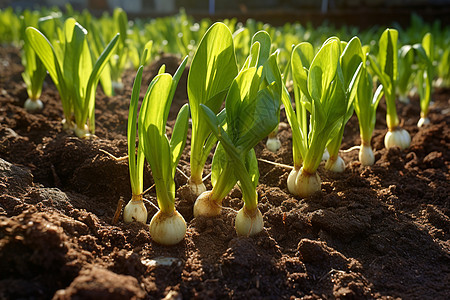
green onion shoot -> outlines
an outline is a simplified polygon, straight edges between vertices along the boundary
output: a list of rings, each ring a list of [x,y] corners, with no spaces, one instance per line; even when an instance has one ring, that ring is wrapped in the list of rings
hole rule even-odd
[[[354,109],[352,104],[356,94],[356,89],[358,86],[359,77],[362,66],[362,62],[364,59],[361,43],[358,37],[354,37],[347,43],[341,42],[341,49],[344,48],[340,58],[340,64],[343,74],[344,79],[345,95],[347,99],[347,109],[341,125],[337,133],[328,144],[327,147],[329,153],[329,157],[325,165],[325,169],[335,172],[343,172],[345,169],[345,164],[342,158],[338,155],[344,133],[345,125],[353,114]]]
[[[226,114],[226,126],[222,126],[221,122],[214,112],[205,105],[201,105],[207,123],[213,133],[219,141],[215,156],[216,165],[212,174],[213,191],[201,194],[196,201],[197,210],[194,206],[194,211],[200,211],[203,215],[204,206],[209,207],[208,203],[215,202],[216,206],[220,206],[220,200],[215,196],[224,197],[234,185],[237,179],[241,190],[244,204],[237,214],[235,222],[235,228],[238,235],[247,236],[256,234],[263,230],[263,220],[262,215],[257,206],[258,196],[256,189],[259,177],[258,165],[253,147],[273,130],[278,123],[282,88],[281,77],[276,61],[277,52],[268,59],[264,66],[257,68],[257,63],[253,65],[254,60],[242,70],[233,82],[228,93],[225,104]]]
[[[413,46],[418,54],[419,58],[421,62],[421,66],[417,72],[417,76],[416,76],[419,95],[420,97],[420,106],[421,110],[420,114],[420,118],[417,124],[418,127],[421,127],[430,123],[428,116],[429,106],[431,99],[433,85],[434,71],[434,67],[433,63],[434,57],[434,39],[432,33],[428,33],[423,36],[422,43]]]
[[[143,201],[143,174],[145,158],[141,143],[139,143],[138,149],[136,155],[137,110],[143,70],[143,66],[141,66],[137,72],[133,86],[130,104],[127,131],[128,155],[128,159],[132,194],[132,198],[124,208],[124,221],[127,223],[134,221],[140,222],[145,224],[147,221],[147,210]]]
[[[78,137],[83,138],[87,138],[95,134],[95,94],[100,75],[117,43],[119,37],[119,33],[113,38],[96,61],[93,60],[86,37],[87,32],[74,18],[69,18],[65,21],[64,26],[59,42],[53,42],[53,44],[37,29],[33,27],[28,27],[25,32],[28,41],[46,68],[60,94],[65,119],[63,122],[66,129],[73,130]],[[73,116],[75,123],[71,120]]]
[[[21,18],[21,36],[24,42],[22,49],[22,53],[21,60],[24,67],[24,72],[21,74],[26,86],[28,97],[24,104],[24,108],[29,112],[35,112],[43,110],[43,102],[39,99],[41,95],[43,83],[47,73],[45,67],[27,39],[25,32],[25,28],[28,26],[38,26],[38,14],[28,11],[24,11],[23,15]]]
[[[171,139],[169,140],[166,134],[166,124],[172,100],[178,83],[187,62],[187,56],[177,70],[173,77],[169,74],[164,73],[164,65],[160,70],[159,74],[152,80],[144,97],[141,107],[138,122],[138,129],[139,143],[150,166],[155,184],[157,201],[160,210],[152,217],[149,227],[150,235],[155,242],[164,245],[174,245],[183,240],[186,232],[186,224],[184,219],[175,208],[175,184],[174,177],[178,163],[186,142],[189,117],[189,107],[186,103],[179,112],[173,128]]]
[[[397,48],[398,32],[397,30],[388,28],[384,31],[379,40],[379,50],[377,58],[369,55],[370,66],[382,84],[387,107],[386,122],[389,130],[385,136],[384,142],[386,148],[397,147],[404,150],[410,146],[411,138],[408,132],[399,126],[399,120],[396,109],[396,86],[398,78],[398,55]]]
[[[302,197],[307,197],[316,192],[321,190],[321,180],[317,172],[326,146],[337,133],[341,127],[348,109],[348,100],[344,80],[344,75],[340,66],[341,43],[338,38],[332,37],[325,42],[315,56],[312,45],[306,42],[298,44],[293,50],[291,56],[291,65],[294,84],[294,92],[296,107],[295,112],[288,97],[282,97],[288,121],[292,129],[293,143],[293,153],[294,167],[288,177],[287,184],[289,192],[294,195]]]
[[[219,112],[232,81],[238,73],[232,35],[230,31],[226,25],[222,23],[215,23],[208,30],[203,37],[197,49],[192,61],[188,77],[188,84],[187,88],[191,112],[192,124],[190,166],[191,172],[188,183],[193,194],[197,196],[206,190],[202,177],[204,165],[212,147],[216,144],[217,140],[209,128],[206,122],[201,116],[201,112],[200,105],[203,104],[210,108],[216,115]]]
[[[374,164],[375,158],[371,144],[372,137],[376,122],[376,111],[379,103],[383,95],[383,86],[379,85],[374,94],[373,91],[373,80],[365,65],[366,60],[366,56],[364,55],[363,63],[361,72],[361,76],[358,84],[356,96],[354,102],[354,106],[355,112],[358,118],[359,124],[361,143],[359,151],[359,160],[362,166],[369,166]]]

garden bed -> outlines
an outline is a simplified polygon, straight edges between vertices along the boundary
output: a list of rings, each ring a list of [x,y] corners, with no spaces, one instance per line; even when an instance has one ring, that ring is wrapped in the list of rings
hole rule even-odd
[[[434,93],[430,116],[431,124],[420,129],[416,127],[420,111],[418,98],[413,98],[410,105],[398,104],[399,115],[412,136],[411,147],[404,151],[384,148],[385,120],[385,103],[381,100],[373,142],[376,161],[373,167],[362,167],[357,159],[358,150],[340,153],[348,166],[343,174],[333,174],[320,167],[319,172],[323,181],[322,192],[305,199],[297,199],[288,193],[286,185],[289,170],[260,161],[259,207],[264,216],[265,230],[253,238],[237,237],[233,225],[235,211],[241,207],[240,192],[236,187],[224,201],[226,208],[219,219],[192,218],[193,200],[184,186],[186,178],[177,172],[177,209],[188,222],[186,239],[174,247],[164,247],[152,242],[146,226],[141,224],[111,223],[119,200],[128,201],[131,196],[127,161],[115,161],[101,149],[118,157],[126,155],[126,125],[134,71],[128,70],[123,77],[125,91],[108,99],[98,88],[96,110],[96,139],[82,141],[61,129],[62,109],[57,91],[48,77],[41,97],[45,107],[41,113],[29,114],[23,108],[27,95],[21,76],[22,70],[18,48],[0,47],[1,66],[0,93],[0,271],[0,299],[67,299],[76,297],[86,299],[190,299],[222,299],[367,298],[444,299],[450,296],[450,200],[450,150],[450,90],[439,90]],[[282,111],[279,136],[283,147],[275,154],[266,150],[262,141],[256,148],[257,157],[292,166],[291,132]],[[172,56],[164,56],[144,70],[143,91],[162,63],[167,63],[167,71],[174,72],[180,60]],[[347,125],[342,146],[345,150],[360,143],[357,119],[353,116]],[[169,120],[173,120],[175,113],[187,100],[186,86],[187,69],[175,96]],[[179,168],[189,175],[189,137]],[[145,189],[154,184],[147,166],[145,173]],[[151,189],[144,197],[155,203],[155,192]],[[156,212],[155,208],[148,206],[150,216]],[[205,176],[211,164],[208,160]]]

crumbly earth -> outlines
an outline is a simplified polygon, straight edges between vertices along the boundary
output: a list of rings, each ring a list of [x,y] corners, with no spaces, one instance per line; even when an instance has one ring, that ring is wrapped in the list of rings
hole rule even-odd
[[[404,126],[412,135],[411,147],[404,151],[383,148],[385,105],[380,103],[373,140],[376,161],[373,167],[362,167],[357,159],[357,150],[340,153],[348,166],[343,174],[332,174],[319,167],[323,190],[306,199],[299,199],[288,194],[286,183],[289,169],[260,161],[259,207],[264,216],[265,230],[252,238],[237,237],[233,225],[234,216],[242,204],[240,190],[234,189],[223,203],[227,208],[218,219],[192,218],[193,199],[186,190],[184,176],[177,172],[177,208],[187,221],[188,228],[185,240],[174,247],[163,247],[151,241],[147,226],[140,224],[111,223],[119,200],[128,201],[131,195],[126,161],[117,161],[105,154],[102,149],[118,157],[126,155],[126,124],[134,70],[124,72],[124,92],[108,98],[98,88],[96,110],[96,139],[81,140],[64,131],[61,126],[62,110],[58,94],[50,79],[46,79],[42,97],[44,111],[31,115],[22,108],[27,96],[21,76],[19,49],[2,46],[0,54],[0,299],[238,299],[398,299],[450,299],[450,172],[449,90],[436,90],[430,113],[431,124],[420,129],[416,127],[420,110],[417,96],[407,105],[398,103],[398,110]],[[257,157],[288,165],[292,165],[291,132],[282,113],[279,136],[283,147],[275,154],[265,149],[262,141],[256,148]],[[145,69],[142,93],[163,62],[172,74],[180,61],[175,56],[164,56]],[[352,117],[346,129],[342,149],[347,149],[360,143],[357,117]],[[169,117],[172,121],[181,105],[187,102],[186,71],[177,91]],[[189,175],[189,139],[179,167]],[[153,184],[150,169],[145,167],[145,189]],[[152,202],[156,202],[154,189],[144,196]],[[157,211],[149,205],[149,217]],[[210,171],[210,158],[206,166],[205,175]]]

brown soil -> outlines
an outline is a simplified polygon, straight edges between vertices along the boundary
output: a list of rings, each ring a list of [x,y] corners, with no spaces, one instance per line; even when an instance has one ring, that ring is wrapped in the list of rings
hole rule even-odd
[[[348,169],[342,174],[332,174],[319,167],[323,191],[305,199],[298,199],[288,194],[286,183],[289,170],[260,161],[259,207],[264,216],[265,231],[252,238],[237,237],[233,225],[235,211],[241,207],[240,191],[235,188],[225,200],[224,205],[231,208],[215,219],[195,219],[192,215],[193,198],[186,196],[185,179],[180,173],[176,177],[179,200],[176,205],[189,224],[185,241],[173,247],[164,247],[152,242],[146,226],[138,224],[110,223],[119,199],[129,201],[130,192],[127,161],[116,161],[99,150],[105,150],[117,156],[126,156],[126,124],[134,70],[124,74],[125,91],[108,99],[99,88],[96,109],[97,139],[81,140],[63,131],[61,124],[62,111],[58,94],[50,80],[46,80],[42,97],[45,107],[41,113],[29,114],[22,108],[27,96],[20,74],[22,69],[17,48],[1,47],[0,54],[2,67],[0,87],[0,299],[191,299],[264,299],[327,298],[364,299],[369,298],[450,299],[450,210],[449,191],[450,133],[449,90],[436,91],[430,115],[432,125],[419,129],[415,126],[419,115],[418,99],[414,97],[410,105],[399,104],[399,113],[412,137],[411,147],[404,151],[383,148],[385,105],[381,104],[373,140],[376,162],[373,167],[362,167],[357,160],[357,151],[342,153]],[[263,141],[256,147],[257,157],[285,164],[292,164],[291,133],[283,115],[279,135],[283,146],[276,154],[266,151]],[[178,59],[167,56],[145,69],[143,92],[163,61],[171,73],[177,68]],[[358,121],[353,117],[346,128],[343,150],[359,143]],[[174,100],[170,119],[187,99],[185,75]],[[180,169],[189,174],[189,141],[180,163]],[[152,186],[151,172],[145,169],[145,187]],[[155,203],[154,189],[144,196]],[[148,205],[150,217],[156,210]]]

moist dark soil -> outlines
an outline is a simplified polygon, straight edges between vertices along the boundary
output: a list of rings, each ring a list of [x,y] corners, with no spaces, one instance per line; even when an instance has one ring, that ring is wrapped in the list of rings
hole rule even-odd
[[[0,299],[298,299],[398,299],[450,299],[450,173],[449,90],[435,90],[430,111],[431,124],[419,129],[415,127],[420,113],[418,96],[413,97],[410,104],[397,103],[403,127],[413,136],[411,146],[406,150],[384,148],[383,141],[386,130],[384,102],[380,104],[373,140],[376,162],[370,167],[360,166],[357,150],[340,153],[348,166],[343,174],[334,174],[319,168],[323,190],[304,200],[290,195],[285,185],[290,169],[260,161],[259,208],[264,215],[265,229],[255,237],[237,237],[233,223],[236,212],[242,205],[240,190],[235,188],[224,201],[226,208],[220,217],[211,219],[193,218],[192,209],[194,199],[187,193],[185,176],[177,172],[177,208],[187,221],[187,237],[177,246],[165,247],[152,242],[146,225],[112,221],[118,201],[129,201],[131,194],[127,161],[111,158],[104,151],[118,157],[126,156],[126,127],[134,70],[126,71],[123,78],[126,89],[109,98],[98,88],[96,110],[96,139],[82,140],[61,129],[62,109],[57,91],[49,78],[45,82],[42,97],[44,110],[33,115],[22,109],[27,95],[21,76],[19,49],[2,46],[0,54]],[[268,152],[261,141],[256,148],[257,157],[292,166],[291,131],[282,112],[279,135],[283,147],[276,153]],[[180,61],[178,57],[165,55],[145,69],[142,93],[163,62],[172,74]],[[342,149],[347,149],[360,143],[357,119],[353,116],[346,127]],[[187,102],[187,69],[175,95],[169,119],[171,123],[181,105]],[[179,166],[182,171],[189,174],[189,138]],[[150,168],[145,168],[145,189],[153,184]],[[156,204],[155,190],[151,189],[144,196]],[[149,219],[157,210],[148,204]],[[209,172],[212,154],[207,163],[204,176]]]

